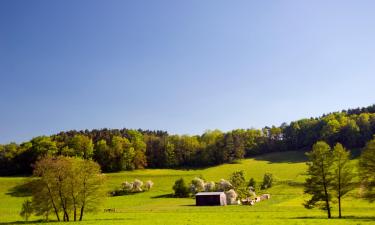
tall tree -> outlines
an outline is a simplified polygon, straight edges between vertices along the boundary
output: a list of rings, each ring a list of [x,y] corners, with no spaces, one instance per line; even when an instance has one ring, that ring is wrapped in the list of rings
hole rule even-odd
[[[104,179],[100,172],[100,168],[98,164],[90,160],[86,160],[75,158],[63,157],[62,156],[55,158],[49,157],[39,160],[36,164],[34,174],[37,177],[35,185],[32,185],[33,191],[33,204],[36,210],[37,215],[48,215],[50,211],[54,211],[58,222],[61,219],[60,212],[64,221],[70,221],[73,212],[73,218],[75,222],[79,216],[79,220],[82,220],[84,213],[94,211],[99,206],[102,199],[105,196],[102,187]]]
[[[78,192],[77,198],[80,209],[80,214],[79,221],[82,221],[85,212],[93,212],[97,211],[100,204],[103,200],[105,193],[103,187],[105,177],[101,174],[100,167],[97,163],[89,160],[79,160],[76,168],[77,180],[78,187],[77,188]]]
[[[375,136],[374,139],[367,143],[367,144],[360,157],[359,164],[359,173],[361,178],[362,186],[364,190],[364,197],[370,201],[372,203],[375,199]]]
[[[331,218],[331,207],[330,205],[332,196],[328,189],[332,186],[333,179],[332,166],[333,157],[330,150],[330,146],[326,143],[322,141],[318,141],[313,147],[312,151],[306,154],[309,159],[307,172],[309,177],[306,179],[304,192],[311,195],[311,199],[304,203],[304,206],[309,209],[317,206],[321,209],[327,211],[328,218]]]
[[[69,144],[69,146],[72,150],[73,149],[75,156],[79,156],[85,159],[91,159],[93,155],[93,143],[91,138],[87,136],[79,134],[76,134],[71,140]]]
[[[143,136],[139,131],[133,130],[128,130],[127,132],[127,136],[128,136],[132,146],[134,150],[134,157],[133,162],[135,169],[141,169],[147,166],[146,153],[146,144],[144,140]]]
[[[354,176],[353,169],[354,169],[350,161],[350,152],[345,149],[339,142],[334,147],[332,152],[333,156],[333,177],[332,188],[338,201],[339,213],[339,218],[343,217],[342,216],[341,209],[341,202],[343,197],[352,189],[353,185],[352,180]]]

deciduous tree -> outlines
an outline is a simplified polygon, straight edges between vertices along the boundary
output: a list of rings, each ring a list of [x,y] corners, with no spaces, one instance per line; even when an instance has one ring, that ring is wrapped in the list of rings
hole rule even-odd
[[[327,211],[328,218],[331,218],[331,209],[330,202],[331,204],[332,195],[329,191],[333,181],[332,164],[333,159],[329,144],[322,141],[318,141],[313,147],[312,152],[306,153],[309,159],[308,166],[308,178],[306,179],[304,192],[311,195],[311,197],[308,201],[304,203],[304,206],[309,209],[318,206],[319,208]]]

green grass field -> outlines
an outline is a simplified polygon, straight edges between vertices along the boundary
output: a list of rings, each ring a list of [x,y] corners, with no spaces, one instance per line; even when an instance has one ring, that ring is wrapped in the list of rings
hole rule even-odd
[[[343,203],[343,219],[326,219],[326,213],[317,209],[307,210],[302,205],[304,198],[302,184],[305,178],[306,167],[303,153],[295,152],[275,153],[252,159],[243,160],[236,164],[228,164],[205,169],[195,170],[150,169],[127,172],[108,174],[107,189],[112,190],[126,180],[131,181],[136,178],[145,181],[151,179],[155,184],[151,191],[137,194],[117,197],[108,197],[101,208],[116,208],[116,213],[104,213],[102,209],[98,214],[87,214],[83,222],[76,222],[82,224],[133,224],[176,225],[199,224],[228,224],[232,225],[247,224],[335,224],[375,224],[375,205],[357,198],[359,190],[353,190]],[[252,206],[196,207],[194,198],[181,199],[168,197],[172,192],[172,187],[176,179],[183,177],[188,181],[197,176],[202,176],[207,180],[217,181],[221,178],[227,179],[232,172],[238,170],[245,170],[247,179],[254,177],[259,184],[265,172],[271,172],[277,180],[275,186],[265,192],[271,193],[271,199]],[[24,223],[19,215],[21,204],[26,197],[17,197],[12,194],[12,188],[24,182],[25,178],[19,177],[8,178],[4,177],[0,179],[0,224],[19,224]],[[39,224],[37,217],[32,217],[30,224]],[[333,212],[333,216],[338,216],[336,207]],[[58,224],[56,221],[49,224]]]

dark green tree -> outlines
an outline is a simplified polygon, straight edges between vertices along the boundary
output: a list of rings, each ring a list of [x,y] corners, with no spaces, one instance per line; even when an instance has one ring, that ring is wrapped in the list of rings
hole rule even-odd
[[[181,179],[176,180],[174,185],[173,188],[174,192],[174,196],[182,198],[190,196],[189,195],[189,189],[183,178],[179,178]]]
[[[267,189],[272,187],[273,183],[273,175],[270,173],[265,173],[263,179],[263,181],[261,185],[261,189]]]

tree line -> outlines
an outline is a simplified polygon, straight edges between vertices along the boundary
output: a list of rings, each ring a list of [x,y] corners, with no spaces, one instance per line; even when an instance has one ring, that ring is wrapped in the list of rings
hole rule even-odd
[[[85,159],[92,159],[98,162],[103,172],[111,172],[144,168],[170,168],[193,167],[203,167],[232,162],[236,160],[255,155],[271,152],[293,150],[308,151],[318,141],[324,141],[331,145],[339,142],[348,149],[363,148],[375,133],[375,105],[365,108],[351,109],[324,115],[320,117],[297,120],[288,124],[284,123],[279,126],[265,127],[261,129],[238,129],[227,132],[216,130],[207,131],[201,135],[171,135],[164,131],[135,130],[127,129],[108,129],[60,132],[56,135],[35,137],[29,141],[20,144],[12,143],[0,145],[0,175],[31,174],[34,163],[40,158],[47,156],[73,156]]]

